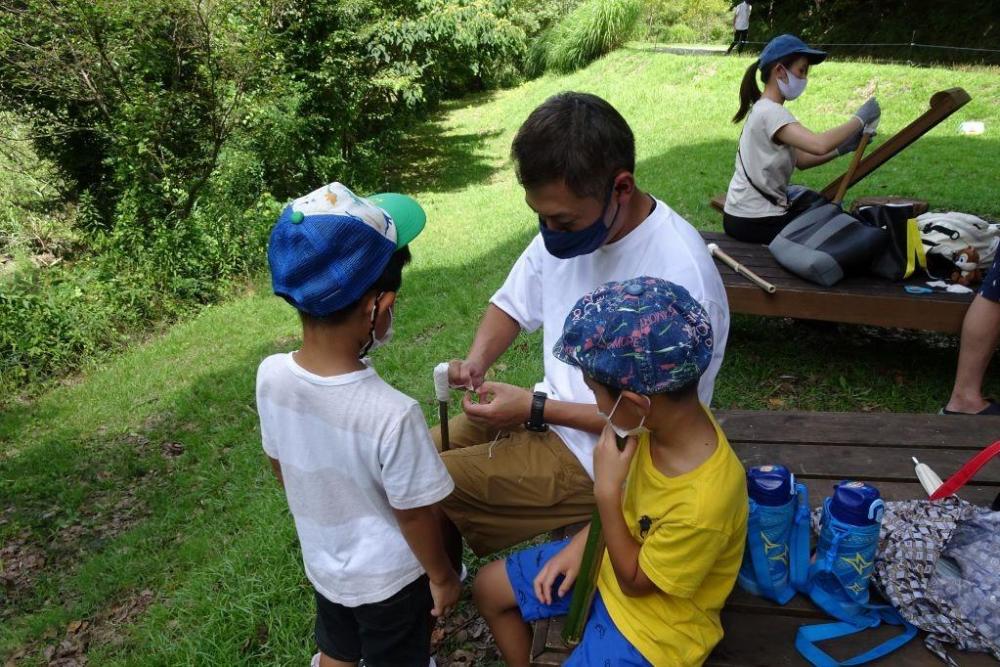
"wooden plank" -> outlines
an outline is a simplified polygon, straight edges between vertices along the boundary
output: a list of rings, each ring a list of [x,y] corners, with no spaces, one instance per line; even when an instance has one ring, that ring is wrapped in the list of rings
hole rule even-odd
[[[963,88],[953,88],[937,92],[930,98],[928,110],[877,148],[862,161],[846,183],[848,188],[853,186],[910,145],[957,110],[969,102],[971,98]],[[849,176],[845,173],[838,177],[822,190],[822,194],[828,199],[833,199],[842,180]]]
[[[762,600],[771,608],[769,614],[746,608],[740,603],[747,594],[741,592],[735,593],[731,604],[721,613],[725,635],[704,665],[715,667],[792,667],[809,666],[794,648],[795,635],[800,626],[830,619],[817,610],[803,595],[796,596],[785,608]],[[846,640],[822,644],[823,648],[835,657],[843,659],[872,647],[898,632],[898,628],[884,626]],[[548,667],[562,664],[569,654],[569,650],[561,641],[562,618],[557,618],[545,623],[545,635],[548,640],[544,652],[532,655],[532,665]],[[922,633],[917,638],[895,653],[871,664],[925,667],[939,667],[940,661],[922,646]],[[987,655],[954,651],[953,655],[958,656],[963,667],[978,667],[995,666],[996,662]]]
[[[925,414],[781,411],[721,410],[715,415],[730,441],[762,441],[775,443],[856,444],[914,447],[934,447],[979,450],[1000,438],[1000,417],[948,416]]]
[[[783,614],[766,615],[724,610],[722,616],[725,636],[704,665],[711,667],[808,667],[809,663],[798,654],[794,647],[795,635],[801,625],[808,623],[806,619]],[[899,632],[898,628],[883,626],[843,640],[823,643],[822,647],[834,657],[841,660],[871,648]],[[922,634],[893,654],[867,664],[876,666],[939,667],[942,663],[923,646]],[[996,667],[996,660],[985,654],[953,651],[962,667]]]
[[[959,467],[969,457],[960,455],[953,451],[936,448],[909,448],[905,449],[874,446],[813,445],[735,442],[732,446],[746,467],[781,462],[798,476],[830,480],[859,479],[880,482],[909,482],[914,478],[912,455],[927,464],[944,478]],[[987,487],[996,487],[1000,492],[1000,461],[994,460],[983,467],[975,477],[976,484]]]
[[[894,327],[951,333],[959,333],[969,303],[937,299],[932,295],[919,296],[917,301],[901,291],[901,296],[866,295],[857,293],[825,291],[818,289],[784,289],[779,286],[777,293],[769,294],[749,283],[745,285],[727,284],[726,290],[731,312],[745,314],[815,320],[886,327]]]
[[[710,200],[710,206],[715,209],[721,213],[723,212],[726,198],[726,193],[722,193],[717,195]]]
[[[927,499],[927,494],[916,480],[909,482],[890,482],[874,480],[869,476],[862,476],[856,480],[869,482],[878,488],[882,497],[888,501]],[[824,478],[815,478],[804,475],[796,475],[796,480],[804,484],[808,488],[810,504],[813,508],[820,506],[826,497],[831,495],[835,483],[840,480]],[[963,487],[959,494],[962,499],[981,506],[990,506],[1000,491],[999,487],[974,483]],[[953,468],[949,468],[947,472],[953,472],[957,467],[957,463]],[[947,476],[942,474],[943,478]]]

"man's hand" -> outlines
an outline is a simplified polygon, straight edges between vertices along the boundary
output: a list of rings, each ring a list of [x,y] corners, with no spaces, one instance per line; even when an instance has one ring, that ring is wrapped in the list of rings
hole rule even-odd
[[[595,485],[595,496],[598,500],[620,498],[621,490],[627,476],[631,460],[637,448],[637,438],[633,436],[627,437],[624,451],[619,451],[616,442],[616,436],[609,423],[604,429],[594,450],[593,458]]]
[[[578,575],[583,555],[586,540],[578,540],[574,539],[548,561],[535,578],[533,584],[535,594],[538,600],[544,604],[552,605],[552,587],[559,576],[564,576],[557,593],[560,598],[565,597],[570,591]]]
[[[450,611],[457,603],[459,599],[461,591],[461,586],[458,574],[451,570],[450,575],[441,582],[430,581],[430,589],[432,596],[434,606],[431,612],[432,616],[438,618],[443,616]]]
[[[478,363],[466,360],[460,360],[456,359],[449,362],[449,370],[448,377],[449,385],[454,388],[463,388],[471,390],[477,390],[484,381],[485,371]]]
[[[462,406],[467,416],[472,420],[499,430],[522,425],[530,417],[532,398],[532,393],[526,389],[505,383],[483,381],[476,392],[480,399],[480,403],[475,403],[470,399],[471,394],[467,392],[463,398]]]

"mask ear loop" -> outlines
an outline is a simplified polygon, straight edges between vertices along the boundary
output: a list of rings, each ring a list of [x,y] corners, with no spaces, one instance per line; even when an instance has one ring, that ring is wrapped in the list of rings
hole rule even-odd
[[[365,357],[375,343],[375,329],[378,310],[378,302],[385,292],[380,292],[376,297],[372,310],[370,318],[370,324],[369,339],[362,349],[359,354],[359,358]]]

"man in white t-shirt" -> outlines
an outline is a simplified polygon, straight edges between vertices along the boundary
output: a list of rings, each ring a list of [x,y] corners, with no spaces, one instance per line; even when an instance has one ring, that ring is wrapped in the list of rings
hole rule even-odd
[[[732,43],[727,50],[727,56],[734,48],[738,46],[738,53],[742,53],[746,42],[748,39],[749,21],[751,12],[751,2],[748,0],[744,0],[735,7],[733,23],[734,31],[734,37]]]
[[[527,204],[539,218],[539,233],[523,252],[488,306],[466,359],[451,362],[449,379],[452,386],[472,389],[463,400],[464,414],[449,421],[451,450],[441,454],[457,488],[442,504],[448,517],[476,554],[485,555],[556,527],[588,519],[593,508],[592,451],[606,423],[579,371],[559,362],[551,352],[576,301],[605,282],[649,275],[683,285],[708,312],[716,338],[712,362],[699,384],[700,399],[708,406],[726,345],[729,326],[728,305],[721,278],[698,232],[666,204],[636,186],[634,137],[626,121],[609,103],[593,95],[566,91],[550,98],[531,113],[514,138],[512,153]],[[529,332],[543,327],[544,378],[531,389],[484,380],[487,370],[523,330]],[[454,532],[449,547],[453,557],[462,544]]]
[[[414,199],[388,192],[364,200],[339,183],[332,183],[292,202],[283,211],[271,233],[268,248],[273,290],[297,310],[303,325],[303,344],[297,352],[271,355],[258,366],[256,394],[263,447],[284,490],[299,539],[306,576],[314,588],[316,607],[315,638],[320,651],[313,659],[313,667],[334,667],[359,664],[424,667],[429,663],[432,622],[457,602],[461,585],[442,541],[440,511],[434,506],[454,489],[435,449],[418,403],[383,381],[368,361],[367,353],[390,339],[393,307],[409,255],[408,243],[423,229],[426,215]]]

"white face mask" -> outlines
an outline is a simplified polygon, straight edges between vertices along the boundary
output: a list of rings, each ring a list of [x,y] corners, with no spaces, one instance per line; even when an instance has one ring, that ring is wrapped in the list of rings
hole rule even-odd
[[[378,300],[381,296],[381,294],[376,299],[371,315],[371,327],[369,335],[369,340],[359,353],[359,358],[364,358],[377,349],[386,345],[390,342],[393,336],[393,325],[394,319],[392,307],[389,308],[389,315],[390,321],[386,333],[380,338],[376,338],[375,333],[376,322],[378,311]]]
[[[790,71],[786,69],[785,71],[788,78],[787,82],[778,79],[778,86],[781,93],[786,100],[794,100],[800,96],[805,90],[807,83],[807,79],[798,77]]]
[[[631,429],[623,429],[615,425],[612,420],[613,415],[620,403],[622,398],[622,394],[620,394],[613,407],[610,414],[605,414],[599,411],[598,414],[606,419],[608,423],[616,434],[621,438],[638,435],[646,431],[644,427],[645,415],[641,419],[639,425]],[[649,401],[649,397],[645,398]]]

